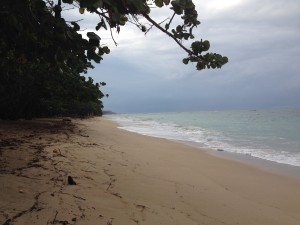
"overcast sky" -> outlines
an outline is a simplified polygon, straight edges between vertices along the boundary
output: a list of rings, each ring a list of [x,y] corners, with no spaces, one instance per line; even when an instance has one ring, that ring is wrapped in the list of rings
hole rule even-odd
[[[194,0],[201,24],[195,32],[197,39],[208,39],[211,44],[210,52],[216,52],[228,57],[230,62],[221,69],[213,70],[197,71],[192,64],[187,65],[182,64],[182,58],[186,57],[185,52],[173,41],[154,27],[146,36],[135,27],[121,28],[120,34],[113,34],[119,46],[114,46],[102,29],[98,33],[102,38],[102,44],[107,43],[111,49],[110,55],[106,55],[103,61],[87,74],[97,81],[105,81],[108,85],[102,90],[111,96],[104,100],[105,110],[128,113],[149,112],[182,111],[273,108],[282,107],[300,107],[300,0]],[[153,10],[153,17],[159,22],[170,16],[170,11],[166,8]],[[97,18],[85,16],[81,26],[97,25]]]

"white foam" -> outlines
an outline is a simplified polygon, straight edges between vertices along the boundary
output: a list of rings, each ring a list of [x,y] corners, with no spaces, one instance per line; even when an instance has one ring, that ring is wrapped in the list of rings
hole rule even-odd
[[[154,137],[157,137],[180,141],[193,142],[205,147],[215,150],[220,150],[247,155],[279,163],[296,166],[300,166],[300,153],[291,154],[291,152],[279,151],[274,150],[267,146],[259,145],[254,145],[253,143],[239,142],[230,138],[225,136],[223,133],[215,131],[202,129],[198,127],[189,126],[187,127],[179,126],[172,123],[160,123],[150,119],[151,118],[142,118],[127,116],[110,116],[110,118],[119,123],[121,129],[133,132]]]

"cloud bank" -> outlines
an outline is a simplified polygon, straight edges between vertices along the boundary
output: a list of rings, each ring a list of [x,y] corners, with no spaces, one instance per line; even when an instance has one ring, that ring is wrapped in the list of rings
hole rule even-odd
[[[300,107],[300,6],[300,2],[296,0],[234,0],[227,2],[220,0],[200,0],[195,2],[201,23],[195,33],[198,38],[208,39],[211,43],[211,51],[220,53],[229,57],[229,63],[219,70],[196,71],[195,65],[190,64],[186,66],[180,61],[187,55],[170,38],[154,28],[146,36],[135,27],[121,28],[120,34],[113,34],[119,46],[114,46],[109,34],[100,29],[99,34],[102,38],[102,43],[111,46],[111,54],[105,57],[103,62],[93,70],[89,71],[88,75],[93,77],[97,81],[104,81],[108,84],[103,90],[111,96],[104,100],[106,110],[110,110],[118,112],[147,112],[211,110],[253,108]],[[80,25],[89,29],[93,29],[97,22],[97,17],[86,15]],[[158,22],[169,16],[167,8],[163,10],[154,10],[154,17]]]

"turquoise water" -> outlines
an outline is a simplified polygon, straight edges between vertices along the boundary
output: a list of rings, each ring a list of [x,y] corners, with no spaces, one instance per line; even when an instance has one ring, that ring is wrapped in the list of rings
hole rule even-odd
[[[170,113],[129,114],[118,114],[109,117],[119,123],[121,128],[130,131],[146,135],[165,138],[173,140],[193,142],[200,146],[209,148],[212,150],[220,150],[242,154],[252,155],[251,156],[289,165],[300,166],[300,109],[278,109],[274,110],[247,110],[225,111],[214,111],[192,112]]]

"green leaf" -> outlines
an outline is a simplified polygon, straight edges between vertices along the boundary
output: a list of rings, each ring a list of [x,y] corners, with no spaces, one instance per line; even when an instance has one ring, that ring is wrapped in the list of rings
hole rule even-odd
[[[102,8],[103,6],[103,1],[101,0],[97,0],[93,5],[93,7],[97,9],[98,8]]]
[[[194,9],[195,7],[194,3],[190,0],[186,0],[185,3],[185,8],[190,9]]]
[[[105,30],[107,30],[107,26],[103,18],[101,20],[97,25],[95,29],[98,31],[102,26]]]
[[[183,13],[183,9],[184,7],[183,2],[182,2],[179,0],[175,0],[171,2],[172,8],[176,14],[181,15]]]
[[[100,63],[100,62],[103,58],[100,56],[96,54],[95,55],[93,58],[93,59],[96,63]]]
[[[188,64],[189,62],[189,58],[185,58],[181,61],[185,64]]]
[[[164,1],[162,0],[155,0],[155,5],[160,8],[163,6]]]
[[[101,22],[99,22],[95,28],[97,32],[101,27]]]
[[[205,69],[205,63],[201,62],[198,62],[196,68],[198,69],[196,70],[201,70]]]
[[[96,4],[99,3],[99,0],[80,0],[79,3],[80,3],[80,7],[83,8],[89,8],[93,6],[94,4],[98,5]]]
[[[137,11],[137,12],[141,12],[149,14],[147,13],[149,10],[149,8],[145,2],[141,0],[135,0],[133,1],[132,2],[132,3]]]
[[[202,50],[204,51],[208,51],[210,47],[210,44],[208,40],[204,40],[206,41],[202,42]]]
[[[190,35],[189,33],[184,33],[183,36],[184,39],[187,40],[189,39]]]
[[[82,14],[84,14],[85,10],[85,8],[81,7],[79,9],[79,13]]]
[[[96,46],[95,47],[99,46],[100,42],[99,40],[90,38],[89,40],[89,44],[92,46]]]
[[[128,18],[126,16],[122,15],[120,17],[120,22],[119,20],[120,25],[125,25],[125,24],[128,20]]]
[[[224,64],[228,63],[228,58],[226,57],[222,57],[222,60]]]
[[[111,53],[110,52],[110,50],[107,46],[103,46],[105,47],[102,47],[102,51],[107,54]]]
[[[200,41],[197,41],[193,42],[191,46],[192,50],[196,55],[201,52],[201,42]]]
[[[182,26],[178,25],[176,28],[176,32],[178,32],[178,33],[182,31]]]
[[[75,22],[71,22],[71,23],[73,26],[73,30],[75,31],[79,31],[80,30],[80,26]]]
[[[99,40],[100,42],[101,39],[98,35],[93,32],[87,32],[87,36],[91,39]]]

